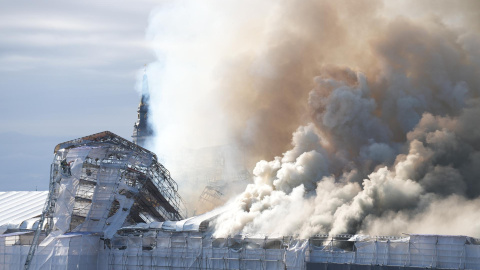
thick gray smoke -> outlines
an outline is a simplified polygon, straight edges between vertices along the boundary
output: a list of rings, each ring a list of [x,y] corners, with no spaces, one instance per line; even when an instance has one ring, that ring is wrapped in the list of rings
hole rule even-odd
[[[190,58],[209,67],[191,73],[198,77],[199,87],[185,92],[184,99],[195,97],[197,92],[203,92],[213,99],[195,99],[194,108],[214,107],[213,118],[198,111],[193,112],[196,126],[215,120],[209,132],[220,133],[244,147],[251,163],[258,158],[266,159],[255,164],[253,181],[242,194],[232,200],[230,210],[217,219],[215,235],[222,236],[238,233],[297,234],[304,237],[317,233],[368,233],[373,234],[438,233],[480,235],[480,215],[475,211],[480,205],[480,129],[476,126],[480,115],[480,2],[464,1],[454,7],[447,1],[417,1],[396,3],[379,1],[300,1],[266,1],[257,8],[254,2],[206,2],[203,24],[191,26],[199,34],[188,41],[202,45],[202,50]],[[184,13],[194,3],[186,1],[181,9]],[[212,22],[211,15],[227,13]],[[171,55],[161,45],[163,55]],[[180,81],[171,87],[183,87]],[[215,82],[206,85],[202,80]]]

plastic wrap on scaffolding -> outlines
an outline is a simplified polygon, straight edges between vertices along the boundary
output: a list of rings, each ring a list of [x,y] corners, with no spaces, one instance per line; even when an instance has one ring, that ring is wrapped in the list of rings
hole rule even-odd
[[[123,226],[145,222],[161,222],[172,219],[182,219],[185,212],[182,200],[177,192],[177,186],[166,169],[158,163],[154,154],[110,132],[104,132],[59,144],[55,149],[55,157],[52,165],[49,197],[41,221],[47,220],[48,236],[35,248],[30,249],[24,266],[34,269],[63,269],[63,266],[72,266],[78,253],[90,254],[91,249],[84,243],[91,233],[109,239]],[[84,241],[77,246],[83,249],[79,250],[69,244],[78,242],[77,238]],[[95,261],[86,265],[96,265],[97,256],[88,257]],[[36,231],[34,239],[38,239],[40,229]],[[32,247],[36,247],[38,240],[34,240]]]
[[[310,239],[310,252],[308,255],[307,262],[315,263],[355,264],[362,265],[381,265],[424,268],[443,269],[480,269],[480,246],[478,240],[467,236],[429,235],[412,235],[405,237],[377,237],[371,238],[353,237],[349,240],[334,237],[314,238]]]
[[[70,224],[75,202],[75,197],[78,187],[84,160],[90,151],[90,148],[78,148],[70,150],[64,158],[63,156],[64,152],[58,154],[56,159],[63,163],[57,175],[61,176],[54,179],[59,182],[57,185],[58,189],[57,196],[54,198],[56,202],[53,217],[53,228],[52,232],[43,244],[43,245],[47,244],[52,238],[67,232],[70,228]]]
[[[48,270],[53,269],[97,269],[97,258],[99,254],[99,246],[100,236],[91,234],[71,233],[56,237],[48,246],[38,250],[32,262],[31,269],[44,269]]]
[[[101,260],[101,269],[116,269],[120,268],[137,269],[141,268],[146,269],[305,269],[305,254],[308,249],[308,240],[295,240],[290,237],[280,238],[247,238],[240,236],[228,238],[214,239],[201,233],[187,233],[154,231],[147,236],[143,231],[141,237],[132,233],[116,236],[112,239],[108,259]]]

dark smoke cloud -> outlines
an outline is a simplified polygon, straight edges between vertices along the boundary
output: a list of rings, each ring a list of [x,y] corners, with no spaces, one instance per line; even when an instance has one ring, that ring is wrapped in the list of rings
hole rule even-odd
[[[224,214],[217,223],[217,235],[236,233],[272,233],[310,235],[314,233],[374,233],[429,232],[439,232],[431,223],[442,220],[438,207],[446,202],[473,204],[480,194],[478,173],[479,129],[473,124],[477,118],[479,79],[478,55],[472,52],[462,38],[467,32],[462,28],[449,25],[435,16],[424,18],[410,18],[404,17],[382,18],[373,15],[374,19],[362,18],[356,22],[370,29],[359,43],[366,43],[352,48],[363,50],[363,56],[372,60],[358,59],[355,53],[345,59],[323,57],[325,53],[335,54],[346,49],[342,46],[327,45],[306,53],[320,61],[312,63],[305,61],[306,66],[314,65],[318,73],[308,97],[309,122],[315,124],[298,129],[293,140],[294,148],[273,161],[258,163],[254,171],[256,181],[234,202],[232,212]],[[351,19],[337,20],[328,23],[312,22],[318,30],[328,26],[337,30],[343,42],[350,45],[354,39],[348,29]],[[296,226],[285,228],[272,228],[268,225],[274,213],[281,216],[286,210],[300,212],[294,219],[298,220]],[[271,205],[272,198],[281,197],[288,201],[298,196],[297,192],[302,194],[303,205],[301,211],[282,204]],[[461,210],[456,216],[451,212],[450,233],[463,233],[464,229],[459,224],[458,219],[469,215]],[[297,151],[303,140],[312,137],[310,133],[317,134],[316,146]],[[330,18],[340,18],[342,12],[349,12],[340,5],[329,9],[334,13]],[[257,136],[253,141],[261,144],[263,137]],[[397,221],[405,226],[389,226]],[[469,32],[470,36],[478,36],[478,32]],[[418,227],[406,226],[413,221]],[[461,205],[455,204],[452,208],[461,209]],[[315,31],[304,36],[315,36]],[[265,193],[266,185],[272,189]],[[427,218],[424,227],[420,222]],[[313,4],[308,10],[316,10]],[[353,66],[355,70],[343,66]]]
[[[292,1],[286,1],[277,4],[273,12],[268,13],[272,20],[264,26],[266,34],[264,43],[259,45],[259,51],[252,56],[250,51],[245,54],[240,54],[237,60],[227,67],[230,73],[221,80],[221,89],[229,89],[225,92],[226,111],[233,119],[230,127],[238,140],[247,150],[252,161],[256,162],[260,158],[270,159],[288,149],[290,144],[292,132],[298,127],[299,123],[307,123],[307,107],[305,102],[314,83],[312,79],[322,72],[322,63],[331,58],[335,59],[344,57],[342,52],[329,49],[348,42],[348,33],[340,22],[340,18],[334,7],[325,2],[317,1],[310,2]]]
[[[242,147],[250,164],[255,164],[253,182],[231,202],[230,210],[218,218],[215,233],[218,237],[238,233],[300,234],[303,238],[316,233],[382,233],[397,234],[404,232],[453,233],[478,235],[478,231],[464,229],[461,218],[472,222],[471,228],[480,228],[476,214],[471,212],[478,204],[480,192],[480,129],[474,124],[480,116],[479,96],[480,86],[480,41],[478,4],[474,0],[453,6],[448,1],[404,1],[397,3],[382,1],[267,1],[257,8],[254,2],[225,2],[221,5],[206,1],[211,14],[228,14],[222,24],[209,24],[210,16],[201,25],[226,27],[225,35],[211,35],[208,28],[199,36],[203,50],[187,60],[214,62],[208,75],[214,82],[205,89],[203,84],[181,97],[182,102],[203,91],[209,98],[195,99],[194,105],[214,100],[215,116],[222,115],[222,121],[212,121],[215,131],[226,130],[229,138]],[[208,126],[194,109],[191,114],[198,122],[186,121],[185,126]],[[441,209],[447,206],[453,210],[445,214],[449,219],[436,228],[434,223],[444,219]],[[188,106],[180,107],[178,115],[192,109]],[[207,132],[196,128],[198,138]],[[218,47],[215,42],[220,37],[223,41]]]

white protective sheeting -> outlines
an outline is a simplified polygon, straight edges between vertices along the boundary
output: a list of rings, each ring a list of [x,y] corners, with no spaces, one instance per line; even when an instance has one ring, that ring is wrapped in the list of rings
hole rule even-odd
[[[115,215],[110,215],[113,201],[118,202],[118,209],[130,209],[134,202],[134,198],[128,198],[124,195],[118,193],[119,190],[131,190],[132,188],[125,184],[121,179],[121,171],[125,166],[125,162],[117,162],[105,163],[101,162],[95,175],[91,175],[90,178],[95,180],[95,184],[90,193],[84,185],[80,185],[80,188],[84,188],[85,192],[78,192],[74,191],[79,187],[72,186],[68,193],[76,194],[81,193],[82,196],[91,197],[91,202],[86,203],[83,210],[81,204],[77,201],[77,211],[83,211],[86,216],[84,222],[80,224],[77,228],[73,228],[72,231],[95,232],[104,232],[105,236],[109,238],[122,226],[130,211],[117,211]],[[102,160],[111,153],[109,152],[110,148],[94,147],[83,147],[70,150],[69,155],[80,155],[77,159],[84,159],[84,150],[87,153],[90,160]],[[133,152],[129,151],[124,155],[128,158],[132,157]],[[81,179],[83,171],[79,171],[79,178]],[[71,175],[75,175],[73,171]]]
[[[295,240],[290,238],[272,239],[265,238],[261,239],[251,239],[242,237],[219,239],[213,239],[201,233],[171,233],[159,231],[144,232],[142,237],[131,235],[113,237],[111,244],[103,251],[108,252],[107,256],[99,255],[99,269],[233,269],[305,269],[305,254],[308,249],[308,240]],[[250,242],[258,243],[250,246]]]
[[[200,231],[200,226],[203,222],[207,222],[213,219],[228,209],[228,205],[220,207],[213,210],[200,215],[196,216],[186,219],[178,221],[166,221],[163,223],[161,228],[165,231],[189,232],[196,232]]]
[[[77,234],[67,234],[59,236],[53,240],[51,244],[43,248],[38,250],[32,262],[31,269],[43,269],[47,270],[54,269],[97,269],[97,260],[99,253],[99,242],[100,236],[88,234],[75,233]]]
[[[40,216],[44,205],[48,195],[48,191],[13,191],[9,192],[0,192],[0,233],[9,228],[18,228],[22,222]]]
[[[220,207],[213,209],[213,210],[197,216],[193,217],[185,222],[182,229],[184,231],[199,231],[201,222],[205,222],[211,220],[221,214],[227,210],[229,206],[227,205],[225,206]]]
[[[66,234],[58,237],[52,240],[51,244],[45,247],[40,247],[33,260],[30,269],[43,269],[47,270],[56,269],[97,269],[97,258],[100,253],[100,237],[92,234]],[[17,233],[7,234],[0,236],[0,269],[11,270],[20,270],[24,269],[24,264],[30,247],[23,241],[22,237],[32,237],[32,232],[19,232]]]
[[[97,259],[101,245],[99,237],[110,240],[124,224],[134,224],[140,220],[148,222],[182,218],[184,210],[183,203],[177,192],[178,187],[164,167],[157,162],[154,154],[110,132],[103,132],[59,144],[55,149],[55,156],[51,169],[50,192],[45,192],[37,211],[22,201],[12,203],[19,207],[15,217],[7,212],[4,217],[8,225],[17,218],[19,222],[12,228],[19,229],[32,229],[39,224],[38,215],[42,217],[40,221],[44,225],[42,235],[39,228],[34,234],[7,235],[0,242],[0,269],[15,269],[24,265],[30,269],[64,269],[77,268],[92,269],[97,268]],[[182,230],[184,226],[179,223],[176,230]],[[133,238],[131,242],[142,241],[142,239]]]
[[[478,240],[467,236],[431,235],[411,235],[408,237],[398,238],[369,238],[361,237],[362,241],[355,241],[352,249],[343,249],[339,247],[348,247],[348,241],[331,241],[330,244],[323,247],[313,247],[309,255],[309,261],[313,262],[370,265],[377,265],[402,266],[425,268],[452,269],[480,269],[480,246]]]
[[[345,239],[337,242],[328,239],[320,241],[326,245],[314,245],[312,239],[304,240],[290,237],[272,238],[252,238],[241,236],[226,238],[211,238],[207,234],[195,232],[168,232],[156,230],[149,230],[147,226],[140,226],[138,231],[134,230],[124,235],[116,235],[111,240],[101,238],[97,234],[79,232],[64,234],[53,239],[51,244],[39,249],[32,264],[32,269],[100,269],[239,269],[305,269],[305,263],[323,263],[410,267],[441,269],[480,269],[480,246],[476,239],[464,236],[412,235],[408,240],[400,239],[368,238],[368,240],[353,242]],[[22,238],[31,239],[31,233],[13,233],[0,237],[0,269],[22,269],[29,247]]]
[[[67,163],[72,163],[71,168],[71,174],[62,174],[62,176],[59,180],[58,197],[56,200],[55,211],[53,215],[53,229],[51,233],[41,245],[45,245],[49,243],[51,239],[60,235],[66,232],[70,229],[70,222],[71,220],[75,202],[75,197],[78,187],[83,164],[85,158],[90,152],[91,148],[87,147],[81,147],[70,150],[67,154],[66,159]]]

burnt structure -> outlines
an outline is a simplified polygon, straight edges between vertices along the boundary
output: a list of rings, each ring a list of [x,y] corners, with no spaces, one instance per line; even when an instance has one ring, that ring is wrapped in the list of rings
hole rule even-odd
[[[251,176],[246,169],[242,170],[238,170],[230,173],[225,173],[220,170],[221,174],[215,175],[209,179],[207,184],[200,195],[198,202],[205,209],[213,209],[218,206],[223,205],[232,194],[231,193],[245,188]]]
[[[52,177],[64,179],[73,178],[79,182],[72,185],[75,190],[75,199],[70,226],[71,230],[83,228],[91,231],[92,223],[99,219],[108,219],[120,210],[128,213],[122,225],[143,222],[148,222],[183,219],[185,211],[182,200],[177,192],[178,187],[171,177],[169,171],[161,164],[157,162],[157,158],[155,154],[108,131],[95,134],[59,144],[55,147],[55,159],[52,165]],[[130,207],[127,201],[131,201]]]
[[[153,153],[110,132],[106,131],[56,145],[51,169],[50,190],[44,210],[35,230],[21,230],[0,234],[0,269],[40,269],[205,269],[289,269],[294,270],[315,269],[352,270],[413,269],[480,269],[480,239],[465,236],[431,235],[405,235],[400,237],[355,235],[318,235],[305,239],[294,236],[268,235],[232,235],[225,238],[213,237],[217,217],[229,209],[228,205],[200,215],[184,219],[183,203],[177,192],[175,183]]]
[[[195,156],[193,160],[201,160],[200,167],[195,168],[194,166],[185,169],[191,170],[195,173],[190,178],[197,178],[201,177],[200,181],[206,184],[202,192],[199,197],[197,205],[196,213],[199,214],[224,204],[230,197],[243,191],[248,183],[251,176],[245,166],[243,158],[243,150],[235,145],[221,145],[218,146],[203,148],[196,151]]]

